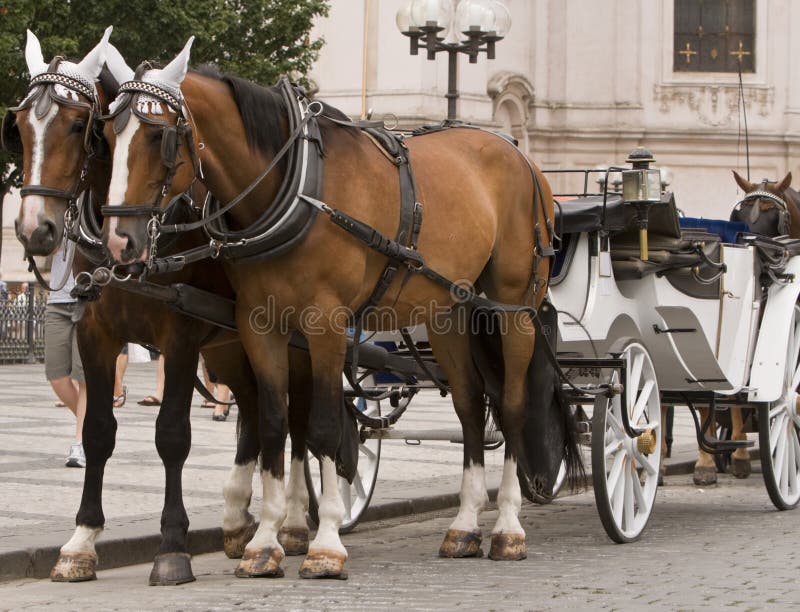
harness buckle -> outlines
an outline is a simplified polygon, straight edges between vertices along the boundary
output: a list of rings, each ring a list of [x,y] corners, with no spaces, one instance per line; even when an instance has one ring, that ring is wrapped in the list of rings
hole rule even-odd
[[[323,104],[318,100],[312,100],[308,105],[306,111],[312,115],[312,116],[317,117],[321,115],[324,109]]]
[[[212,251],[211,256],[212,259],[218,259],[223,243],[215,239],[211,239],[209,245]]]

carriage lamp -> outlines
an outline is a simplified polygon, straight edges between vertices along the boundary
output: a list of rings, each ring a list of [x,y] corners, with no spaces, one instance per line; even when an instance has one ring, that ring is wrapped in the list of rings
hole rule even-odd
[[[418,55],[421,48],[427,51],[427,60],[435,60],[437,52],[448,52],[448,91],[446,95],[448,102],[448,120],[456,120],[456,101],[459,96],[457,85],[458,53],[467,54],[470,63],[477,63],[479,54],[485,52],[488,59],[495,59],[495,43],[506,36],[511,24],[510,12],[501,0],[459,0],[453,12],[454,1],[450,0],[410,0],[396,13],[396,24],[401,33],[410,38],[410,55]]]
[[[649,168],[650,164],[655,161],[652,155],[647,149],[640,147],[633,150],[626,161],[631,164],[633,169],[622,171],[623,193],[623,198],[625,202],[632,204],[636,207],[640,244],[640,257],[643,261],[648,259],[648,236],[647,231],[649,215],[649,208],[652,204],[661,200],[661,170]]]

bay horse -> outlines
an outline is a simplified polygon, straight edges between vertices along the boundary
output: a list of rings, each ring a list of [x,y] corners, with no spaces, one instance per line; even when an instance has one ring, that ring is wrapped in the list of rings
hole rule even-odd
[[[258,381],[261,422],[268,427],[262,458],[265,512],[236,572],[241,575],[282,575],[283,551],[276,536],[286,510],[281,452],[287,432],[287,346],[290,330],[300,331],[307,341],[312,365],[312,405],[308,428],[309,442],[319,453],[322,481],[318,531],[299,570],[302,577],[346,578],[347,553],[338,532],[345,509],[336,483],[335,457],[341,434],[342,379],[348,323],[364,321],[363,330],[395,329],[425,322],[431,347],[448,380],[465,439],[459,511],[438,552],[447,558],[482,555],[478,517],[487,500],[483,458],[484,394],[490,377],[479,361],[481,335],[463,324],[472,321],[480,290],[492,300],[533,309],[543,303],[549,278],[553,211],[552,193],[542,173],[509,141],[483,130],[457,126],[406,139],[390,153],[375,145],[377,138],[349,125],[341,112],[305,97],[285,81],[269,89],[235,77],[187,70],[192,39],[164,69],[142,65],[111,106],[113,117],[103,129],[113,153],[112,178],[104,214],[103,240],[118,263],[146,261],[152,249],[147,228],[158,229],[164,203],[200,179],[222,204],[205,222],[227,214],[211,231],[237,296],[236,317],[242,341]],[[530,482],[536,478],[528,463],[523,432],[526,414],[537,415],[540,399],[527,391],[536,334],[529,312],[501,306],[491,309],[498,358],[488,365],[496,373],[498,419],[506,441],[502,482],[498,496],[499,516],[492,531],[490,558],[514,560],[526,557],[525,533],[518,518],[521,502],[519,475]],[[565,426],[536,432],[556,467],[565,455],[572,466],[580,461],[575,441]],[[408,155],[413,169],[411,209],[400,206],[409,191],[398,188]],[[388,260],[397,263],[397,273],[370,303]],[[388,311],[390,316],[357,318],[365,305]],[[412,209],[393,242],[385,237],[398,230],[398,216]],[[252,244],[277,242],[270,254],[256,251]],[[320,179],[314,192],[300,192],[314,177]],[[324,172],[308,160],[324,154]]]
[[[787,236],[800,239],[800,194],[791,187],[792,175],[790,171],[781,181],[771,181],[764,179],[759,183],[753,183],[739,175],[736,171],[732,171],[734,179],[745,195],[735,206],[730,216],[730,220],[744,223],[752,233],[768,237]],[[701,487],[717,482],[716,468],[713,456],[701,450],[694,468],[694,482]],[[749,449],[739,448],[733,451],[728,471],[737,478],[747,478],[751,473]],[[741,408],[731,406],[731,439],[736,440],[747,440],[744,430],[744,420]],[[701,419],[707,418],[707,408],[701,410]]]
[[[180,584],[194,579],[187,550],[188,519],[182,500],[181,473],[191,442],[189,412],[199,350],[210,367],[234,390],[239,408],[236,460],[224,489],[223,525],[225,552],[230,558],[240,557],[256,526],[248,508],[252,492],[252,476],[260,449],[256,382],[246,356],[236,334],[175,312],[163,302],[110,285],[103,288],[97,300],[88,303],[76,331],[86,376],[87,400],[84,440],[87,461],[83,492],[73,537],[63,547],[50,577],[55,581],[82,581],[96,578],[95,542],[105,523],[101,500],[104,467],[114,450],[116,423],[112,408],[115,357],[126,341],[140,342],[158,347],[165,356],[166,385],[156,424],[156,445],[166,471],[165,498],[161,524],[162,539],[150,577],[150,585]],[[110,178],[110,160],[103,159],[95,123],[117,91],[118,81],[103,66],[105,54],[119,55],[107,41],[110,27],[102,42],[79,63],[57,60],[46,65],[37,39],[29,30],[25,56],[34,84],[22,104],[10,113],[3,125],[3,145],[22,156],[25,178],[16,233],[30,255],[48,255],[57,249],[64,234],[65,212],[74,205],[79,191],[87,189],[98,204],[105,199]],[[308,531],[305,518],[308,501],[303,475],[305,413],[310,403],[307,355],[292,350],[291,404],[292,424],[292,476],[289,511],[280,538],[291,554],[302,554],[307,547]],[[187,283],[228,298],[235,297],[219,263],[188,265],[181,271],[158,277],[157,283]],[[97,251],[75,251],[74,272],[92,271],[98,264]],[[166,252],[190,248],[205,240],[199,230],[180,237]],[[194,220],[192,208],[181,199],[177,214],[186,221]],[[193,197],[202,202],[204,190],[196,184]],[[83,210],[82,215],[99,214],[99,210]],[[100,221],[91,218],[88,228]]]

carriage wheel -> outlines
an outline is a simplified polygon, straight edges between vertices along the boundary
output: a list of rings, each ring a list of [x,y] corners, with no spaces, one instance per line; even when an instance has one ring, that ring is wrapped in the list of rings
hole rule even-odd
[[[598,396],[595,402],[592,426],[592,459],[593,481],[596,503],[602,524],[611,539],[619,543],[633,542],[639,538],[649,519],[655,501],[661,457],[660,399],[653,365],[646,350],[641,344],[633,343],[624,348],[623,357],[626,362],[626,378],[624,382],[626,405],[622,406],[622,396]],[[621,415],[624,408],[627,412],[632,427],[648,430],[638,438],[631,438],[624,432]],[[619,372],[614,372],[612,382],[618,380]]]
[[[765,483],[770,499],[779,510],[788,510],[794,508],[800,501],[800,442],[797,435],[800,430],[800,417],[798,413],[798,386],[800,382],[800,306],[795,305],[794,315],[790,329],[786,366],[784,376],[784,394],[779,400],[759,409],[759,442],[762,471]]]
[[[341,534],[348,533],[354,529],[370,502],[375,487],[378,471],[381,447],[381,438],[368,438],[359,445],[359,456],[356,474],[352,483],[341,477],[338,478],[339,487],[345,508],[345,515],[340,530]],[[308,451],[305,462],[305,477],[309,495],[309,516],[315,525],[319,524],[318,511],[319,500],[322,490],[320,472],[318,463],[312,454]],[[375,417],[380,416],[380,402],[366,400],[364,410],[367,415]],[[372,377],[367,377],[363,382],[364,386],[373,386]],[[311,466],[313,461],[314,470]]]

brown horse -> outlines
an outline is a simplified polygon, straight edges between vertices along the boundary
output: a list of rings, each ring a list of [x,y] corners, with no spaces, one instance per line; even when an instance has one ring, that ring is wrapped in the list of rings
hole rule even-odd
[[[281,451],[286,434],[287,344],[290,330],[302,331],[309,345],[313,374],[309,443],[319,452],[323,483],[318,532],[299,571],[302,577],[345,577],[346,551],[338,535],[344,509],[336,483],[335,456],[341,433],[342,371],[345,361],[347,324],[373,293],[390,255],[402,268],[378,302],[391,316],[367,317],[364,329],[402,328],[414,323],[427,323],[430,344],[447,378],[464,434],[464,464],[460,509],[439,550],[442,556],[459,557],[481,554],[478,516],[487,501],[483,456],[484,394],[488,377],[475,360],[480,337],[468,328],[473,294],[442,281],[442,277],[459,281],[459,287],[477,287],[493,300],[536,308],[544,298],[548,280],[553,204],[548,182],[511,143],[487,131],[457,127],[405,140],[416,183],[415,200],[425,206],[420,236],[393,243],[383,238],[397,231],[401,197],[397,171],[403,160],[381,151],[363,131],[336,124],[347,118],[319,102],[310,102],[287,85],[265,89],[243,80],[210,73],[187,72],[191,39],[182,52],[163,69],[142,69],[112,105],[115,120],[106,123],[105,134],[113,151],[113,171],[103,230],[105,244],[120,262],[145,261],[150,250],[147,228],[156,225],[163,204],[199,178],[229,210],[221,234],[228,275],[237,293],[237,324],[259,384],[259,402],[274,452],[262,454],[262,466],[274,484],[265,487],[265,508],[260,525],[236,572],[241,575],[280,575],[283,553],[276,537],[285,511]],[[527,393],[535,334],[530,316],[508,308],[494,311],[499,358],[488,365],[499,372],[498,416],[506,442],[504,471],[498,499],[499,516],[492,532],[490,558],[519,559],[526,557],[525,533],[518,519],[521,500],[518,472],[530,479],[522,434],[527,410],[534,414],[539,399]],[[324,177],[317,191],[298,197],[298,186],[292,186],[285,217],[275,202],[292,170],[302,178],[311,167],[278,154],[289,150],[324,153]],[[249,247],[254,227],[265,236],[279,231],[298,210],[309,212],[310,220],[292,233],[267,263],[237,258],[229,248]],[[573,458],[578,452],[562,429],[540,432],[557,465],[567,449]],[[383,255],[363,244],[383,245]],[[331,219],[359,234],[357,239]]]
[[[730,216],[730,220],[745,223],[751,233],[769,237],[787,235],[793,238],[800,238],[800,193],[791,188],[792,174],[788,173],[781,181],[771,181],[764,179],[759,183],[752,183],[733,170],[734,179],[745,195],[736,205]],[[713,456],[700,449],[694,469],[694,482],[699,486],[706,486],[717,482],[717,471]],[[749,449],[740,448],[733,451],[728,471],[737,478],[748,478],[751,472]],[[741,408],[731,407],[731,440],[747,440],[744,430],[744,419]],[[700,409],[702,422],[708,417],[708,407]]]
[[[760,184],[752,183],[733,171],[735,181],[746,195],[736,206],[731,215],[731,220],[744,222],[753,233],[769,237],[787,235],[793,238],[800,238],[800,193],[790,187],[793,175],[789,172],[780,182],[763,179]]]
[[[50,577],[57,581],[80,581],[94,578],[97,558],[94,543],[105,523],[101,502],[103,468],[113,452],[116,427],[112,406],[115,358],[124,342],[133,341],[156,345],[165,356],[166,385],[156,424],[156,445],[166,470],[166,490],[162,521],[162,540],[150,578],[150,584],[180,584],[194,579],[187,551],[188,518],[182,502],[181,473],[191,443],[189,413],[199,349],[208,364],[235,392],[240,415],[235,463],[224,489],[225,505],[223,520],[226,554],[239,558],[256,527],[248,509],[252,491],[252,476],[261,445],[255,378],[237,336],[175,312],[164,303],[108,285],[96,301],[89,302],[76,330],[87,383],[87,409],[84,427],[84,443],[87,459],[83,495],[77,517],[75,534],[63,548]],[[99,158],[93,122],[107,106],[108,94],[115,95],[118,84],[108,72],[100,72],[103,62],[102,43],[79,64],[64,61],[44,64],[36,37],[29,33],[26,54],[30,75],[40,78],[25,101],[4,123],[4,145],[14,148],[15,142],[21,149],[25,178],[22,204],[17,224],[18,236],[30,254],[47,255],[57,248],[63,235],[65,214],[80,190],[89,189],[98,202],[105,199],[110,177],[110,163]],[[290,512],[284,525],[284,541],[294,553],[304,553],[309,534],[305,520],[307,497],[301,469],[305,453],[304,418],[292,419],[293,486],[290,491]],[[159,277],[158,283],[185,282],[229,298],[234,296],[220,264],[190,265],[180,272]],[[292,415],[305,413],[310,404],[307,357],[293,350]],[[185,250],[203,241],[199,231],[184,235],[171,249]],[[94,269],[96,263],[79,251],[74,262],[75,272]],[[180,200],[178,215],[188,221],[193,219],[190,207]],[[79,76],[78,81],[61,78],[65,75]],[[80,179],[84,170],[89,173],[85,180]],[[109,44],[108,53],[117,53]]]

